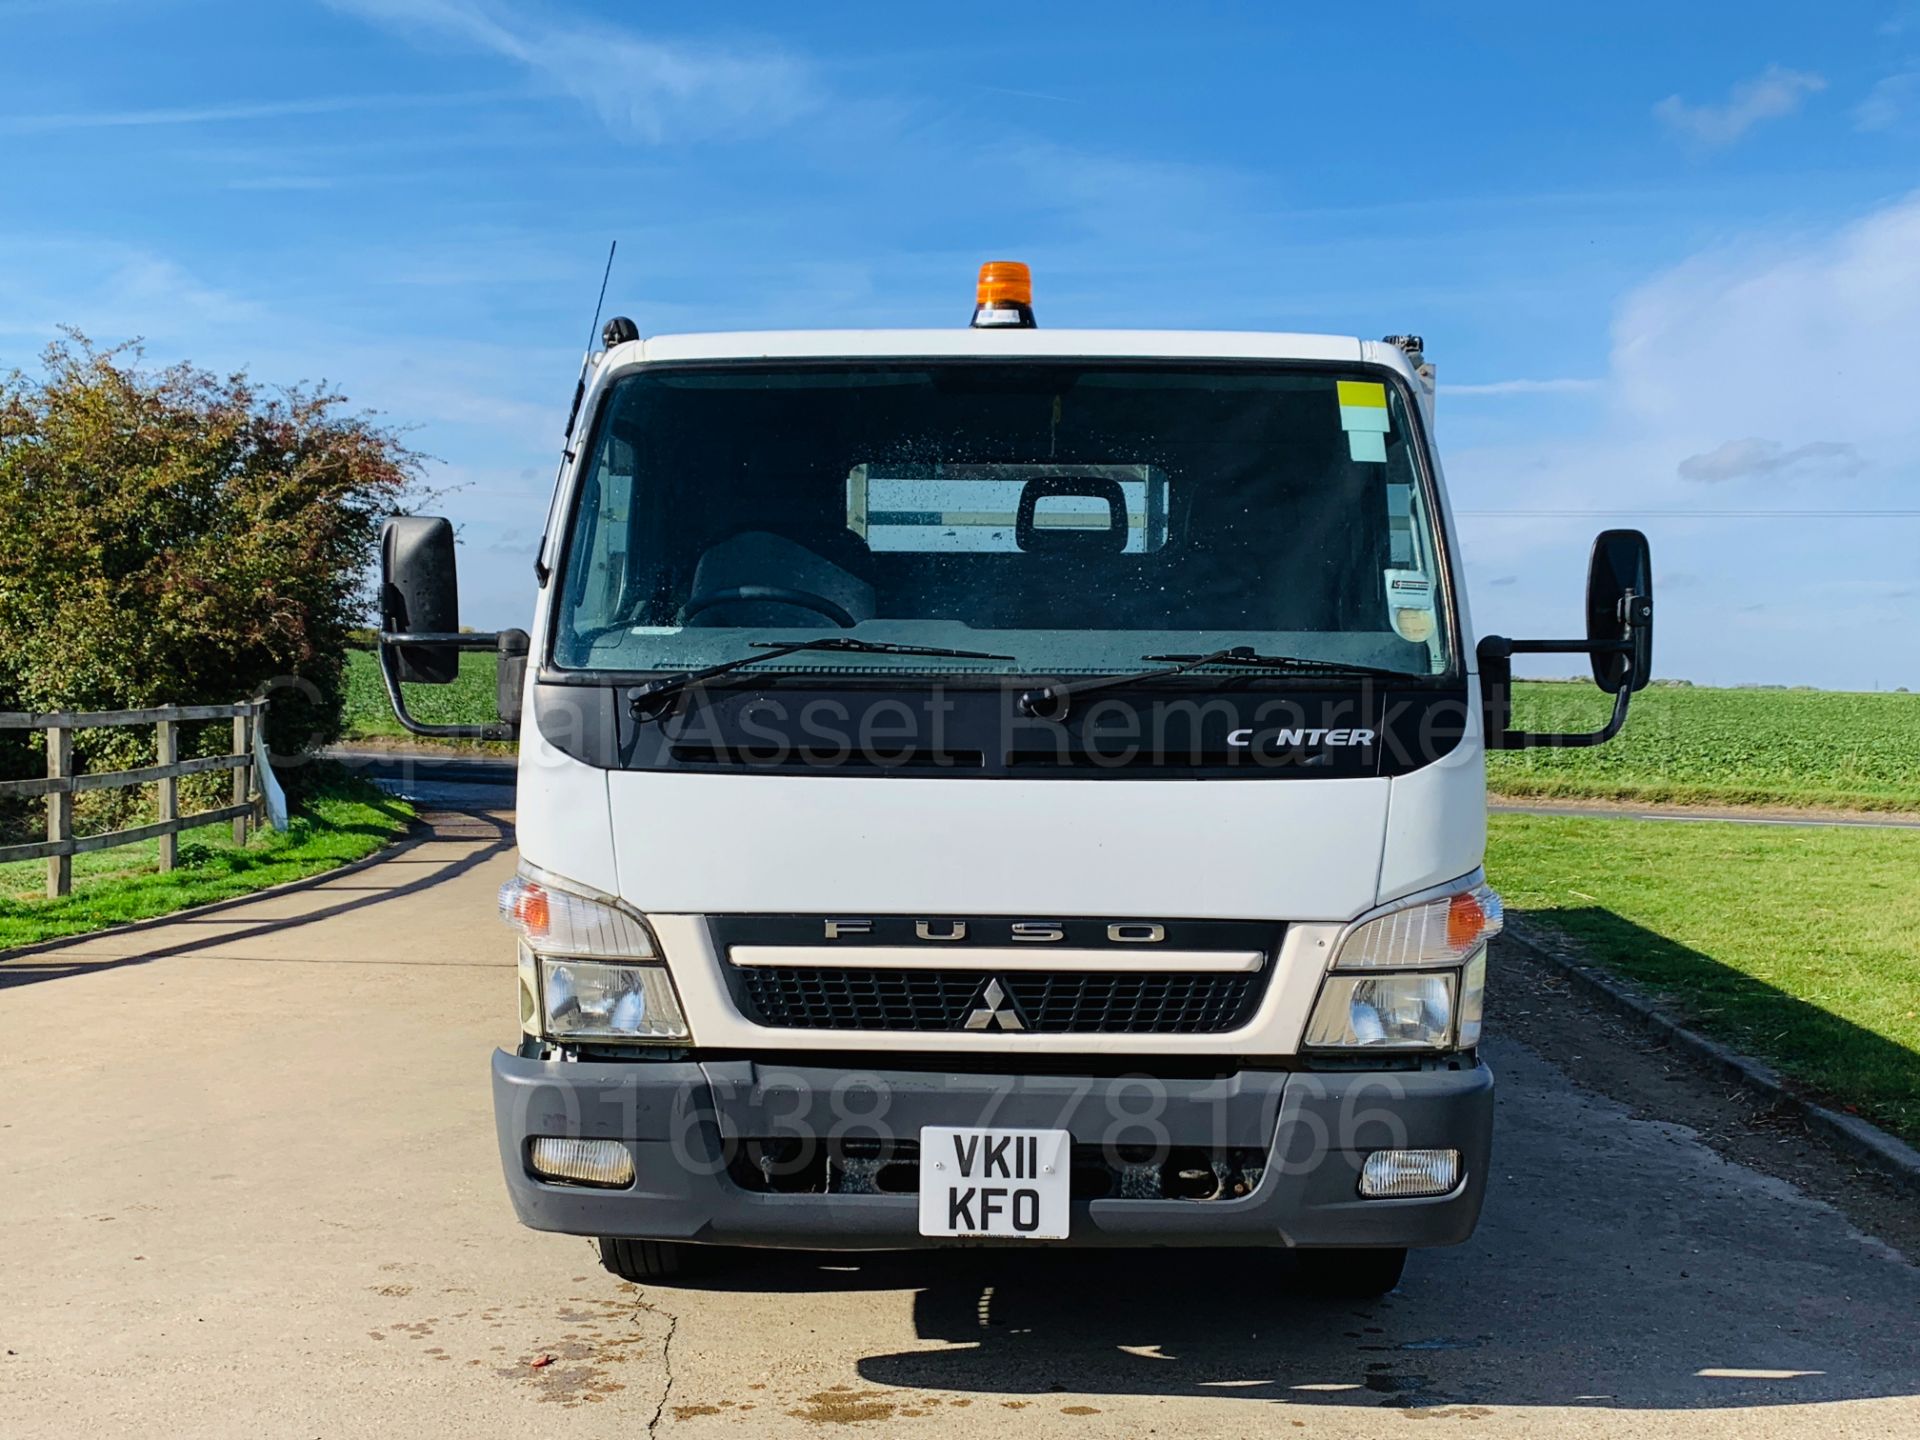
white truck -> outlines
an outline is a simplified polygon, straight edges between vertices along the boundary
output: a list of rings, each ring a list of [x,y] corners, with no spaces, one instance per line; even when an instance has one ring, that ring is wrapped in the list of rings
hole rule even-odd
[[[1645,536],[1611,530],[1594,545],[1584,640],[1473,640],[1433,428],[1433,376],[1418,338],[1037,329],[1025,266],[983,268],[973,325],[946,330],[712,334],[645,339],[618,317],[585,368],[538,559],[532,632],[461,633],[448,522],[396,517],[385,534],[382,662],[399,718],[424,735],[518,737],[518,871],[499,904],[518,937],[520,1036],[491,1066],[500,1149],[513,1206],[530,1227],[596,1237],[609,1270],[656,1281],[743,1247],[878,1249],[952,1244],[1285,1247],[1316,1289],[1370,1295],[1397,1284],[1408,1248],[1462,1242],[1475,1226],[1490,1168],[1494,1079],[1479,1053],[1488,946],[1503,913],[1483,874],[1486,750],[1608,739],[1649,677],[1652,585]],[[1509,728],[1510,655],[1518,651],[1586,653],[1613,718],[1592,735],[1533,735]],[[499,723],[435,727],[407,715],[402,682],[445,683],[475,647],[500,653]]]

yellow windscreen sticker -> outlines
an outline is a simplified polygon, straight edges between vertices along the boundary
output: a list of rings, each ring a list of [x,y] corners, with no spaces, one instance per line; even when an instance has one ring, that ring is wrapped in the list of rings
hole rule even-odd
[[[1385,409],[1387,404],[1384,384],[1371,382],[1337,381],[1338,404],[1343,407],[1361,407]]]

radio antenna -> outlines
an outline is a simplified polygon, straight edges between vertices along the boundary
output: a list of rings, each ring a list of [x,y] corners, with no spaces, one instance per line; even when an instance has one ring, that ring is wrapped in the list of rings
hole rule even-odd
[[[599,332],[599,322],[617,248],[616,239],[610,243],[586,348],[580,367],[563,438],[562,463],[556,481],[556,503],[559,481],[564,478],[566,466],[576,458],[571,444],[585,391],[587,377]],[[546,561],[547,537],[544,533],[534,567],[538,581],[544,587],[551,573]]]
[[[573,458],[570,444],[583,398],[588,370],[599,334],[599,321],[617,247],[617,239],[611,242],[586,347],[581,364],[563,439],[563,457],[569,463]]]
[[[617,246],[617,239],[611,241],[590,331],[587,349],[590,354],[599,333],[599,323]]]

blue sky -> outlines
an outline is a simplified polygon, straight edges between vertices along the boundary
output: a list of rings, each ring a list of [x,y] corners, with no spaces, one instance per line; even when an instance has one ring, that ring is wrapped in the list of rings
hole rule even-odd
[[[1639,523],[1653,536],[1660,589],[1659,671],[1702,681],[1920,687],[1920,408],[1910,396],[1920,318],[1920,3],[1408,4],[1364,9],[1273,4],[1027,6],[499,3],[494,0],[0,0],[0,365],[28,365],[59,324],[272,381],[325,378],[412,429],[463,528],[464,619],[480,626],[526,622],[530,557],[608,238],[622,245],[608,306],[652,333],[689,329],[964,323],[979,260],[1018,257],[1033,264],[1042,324],[1424,333],[1441,372],[1440,440],[1464,534],[1479,630],[1576,631],[1586,543],[1602,524]]]

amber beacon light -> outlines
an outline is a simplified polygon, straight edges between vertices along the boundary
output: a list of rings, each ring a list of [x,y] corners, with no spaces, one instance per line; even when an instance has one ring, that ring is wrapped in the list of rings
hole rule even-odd
[[[976,307],[971,324],[977,328],[1034,328],[1036,324],[1032,307],[1032,283],[1029,267],[1021,261],[988,261],[981,266],[976,291]]]

